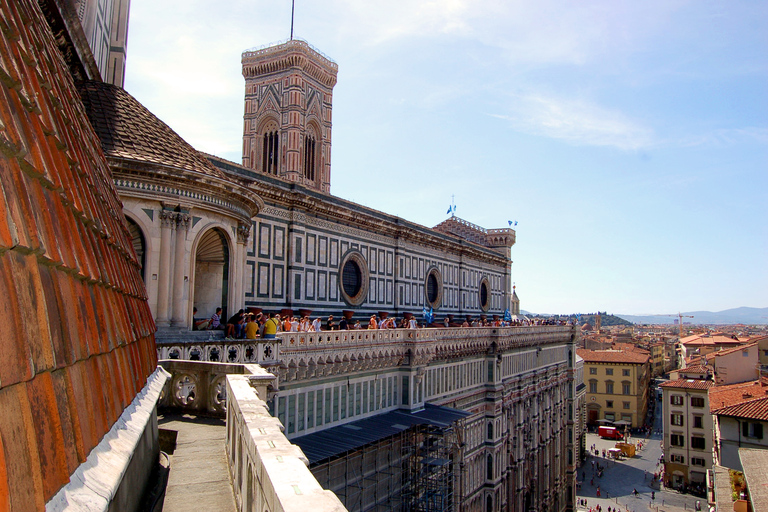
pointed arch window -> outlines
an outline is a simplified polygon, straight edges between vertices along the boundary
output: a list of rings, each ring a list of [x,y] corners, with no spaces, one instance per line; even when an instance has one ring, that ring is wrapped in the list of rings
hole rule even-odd
[[[278,175],[279,155],[279,134],[277,130],[266,131],[263,136],[262,169],[264,173]]]
[[[316,138],[313,134],[305,135],[304,146],[304,177],[311,181],[315,181],[316,171],[316,156],[317,152],[316,143]]]

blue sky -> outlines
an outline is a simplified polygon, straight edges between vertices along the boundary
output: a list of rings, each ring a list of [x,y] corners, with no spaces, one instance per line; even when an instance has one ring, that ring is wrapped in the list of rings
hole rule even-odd
[[[768,3],[752,1],[467,1],[463,0],[366,2],[357,0],[316,1],[296,0],[295,33],[338,63],[339,74],[334,96],[331,194],[431,227],[442,221],[454,195],[457,216],[486,228],[507,227],[507,220],[518,221],[512,271],[523,310],[554,313],[606,311],[613,313],[642,314],[768,306],[768,29]],[[239,61],[244,50],[289,38],[291,1],[164,1],[132,0],[125,88],[197,149],[240,162],[244,85]]]

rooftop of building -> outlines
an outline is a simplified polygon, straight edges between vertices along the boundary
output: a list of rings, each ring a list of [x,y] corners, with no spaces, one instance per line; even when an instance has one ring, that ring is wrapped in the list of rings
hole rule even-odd
[[[768,510],[768,481],[768,450],[748,448],[739,448],[739,455],[747,485],[750,502],[752,506],[752,510]]]
[[[90,121],[101,141],[102,148],[107,158],[124,159],[156,165],[159,170],[190,172],[200,176],[226,179],[225,173],[215,167],[174,131],[122,88],[104,82],[88,81],[77,84]]]
[[[712,387],[709,391],[710,413],[719,414],[730,416],[751,417],[768,420],[768,380],[762,379],[742,383]],[[757,403],[750,405],[751,402]]]
[[[704,333],[691,335],[680,339],[680,344],[688,346],[698,346],[725,345],[742,344],[743,340],[738,339],[738,337],[734,335],[729,335],[719,332],[713,333]]]
[[[663,388],[681,389],[698,390],[706,390],[714,386],[714,382],[710,380],[690,379],[677,379],[679,380],[664,382],[659,386]]]
[[[755,347],[758,343],[746,343],[748,344],[739,345],[731,348],[723,349],[719,351],[708,354],[706,356],[707,361],[711,361],[718,357],[738,352],[751,347]]]
[[[712,372],[713,370],[712,366],[697,364],[695,364],[676,370],[680,373],[692,374],[697,373],[704,374]]]
[[[446,428],[455,422],[469,416],[468,412],[441,406],[426,403],[423,410],[412,412],[401,410],[397,410],[363,419],[292,439],[291,442],[299,446],[312,464],[319,462],[362,447],[400,433],[409,428],[416,425],[429,425]]]
[[[583,358],[586,363],[613,363],[636,364],[643,364],[649,361],[649,354],[634,351],[618,350],[599,350],[577,349],[577,354]]]

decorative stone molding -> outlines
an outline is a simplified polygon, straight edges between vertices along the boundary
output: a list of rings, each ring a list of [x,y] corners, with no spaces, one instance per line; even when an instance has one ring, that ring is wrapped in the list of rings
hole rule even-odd
[[[177,212],[176,217],[177,229],[188,231],[190,225],[191,217],[188,213],[184,212]]]
[[[176,212],[162,208],[164,209],[160,209],[159,215],[161,226],[175,228],[177,223],[177,219]]]
[[[250,224],[239,223],[236,231],[237,239],[238,243],[247,244],[248,240],[250,236],[251,228]]]

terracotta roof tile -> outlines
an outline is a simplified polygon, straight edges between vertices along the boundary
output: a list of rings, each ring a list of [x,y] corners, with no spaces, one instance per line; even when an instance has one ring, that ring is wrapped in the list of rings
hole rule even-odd
[[[722,407],[713,411],[712,414],[766,421],[768,421],[768,396],[762,396],[764,397],[754,398],[729,406]]]
[[[0,310],[6,312],[0,334],[0,401],[0,433],[3,455],[0,459],[0,497],[7,495],[12,510],[40,510],[93,448],[140,389],[155,366],[154,325],[122,213],[122,206],[114,189],[107,161],[38,3],[33,0],[0,0],[4,28],[0,33],[0,66],[8,74],[0,83]]]
[[[585,362],[616,363],[643,364],[649,361],[649,354],[632,351],[600,350],[577,349],[577,354],[583,358]]]
[[[669,381],[661,384],[660,387],[665,388],[691,389],[704,390],[708,389],[714,386],[714,382],[710,380],[688,379],[680,379],[673,381]]]
[[[57,403],[58,420],[61,427],[61,433],[63,441],[62,453],[65,458],[67,467],[67,475],[71,475],[77,468],[80,463],[78,455],[73,420],[70,411],[71,407],[67,385],[66,370],[62,369],[50,373],[54,389],[54,393]]]
[[[30,405],[30,409],[37,440],[37,449],[43,475],[43,489],[46,496],[55,494],[61,486],[67,483],[69,479],[64,443],[64,439],[60,423],[53,383],[49,372],[44,372],[27,383],[27,399]]]
[[[764,380],[757,380],[741,383],[713,387],[709,392],[710,406],[710,410],[713,414],[718,409],[733,406],[756,398],[765,396],[768,391],[768,383]]]
[[[746,343],[738,346],[714,352],[712,354],[708,354],[708,360],[710,355],[714,357],[717,357],[737,352],[750,347],[756,346],[756,343]]]
[[[729,336],[727,336],[722,333],[713,333],[705,335],[699,334],[686,337],[680,340],[680,344],[693,346],[728,345],[741,344],[744,342]]]

